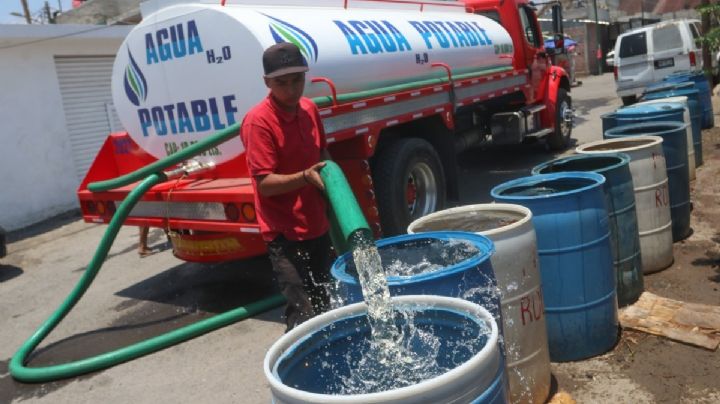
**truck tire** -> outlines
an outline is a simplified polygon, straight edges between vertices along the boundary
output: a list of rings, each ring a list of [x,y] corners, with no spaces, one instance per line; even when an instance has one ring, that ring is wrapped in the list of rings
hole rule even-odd
[[[625,96],[621,97],[621,99],[624,107],[625,106],[626,106],[634,104],[637,102],[637,96],[633,95],[631,96]]]
[[[559,87],[556,101],[555,116],[555,131],[547,137],[547,145],[552,150],[563,150],[568,147],[572,131],[572,122],[567,122],[564,117],[567,111],[572,109],[572,101],[565,89]]]
[[[422,139],[416,138],[405,138],[397,141],[384,148],[374,157],[373,176],[378,207],[384,236],[389,236],[406,233],[407,226],[414,220],[444,207],[446,196],[446,184],[442,164],[438,154],[430,143]]]

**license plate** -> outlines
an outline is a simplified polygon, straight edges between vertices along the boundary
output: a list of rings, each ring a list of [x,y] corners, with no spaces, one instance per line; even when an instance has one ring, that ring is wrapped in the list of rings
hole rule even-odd
[[[672,58],[666,58],[668,59],[663,59],[657,60],[653,63],[656,69],[661,69],[670,67],[674,67],[674,59]]]

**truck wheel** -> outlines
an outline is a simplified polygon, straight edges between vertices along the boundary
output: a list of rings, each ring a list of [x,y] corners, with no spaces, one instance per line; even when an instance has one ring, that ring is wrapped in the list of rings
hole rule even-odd
[[[547,144],[551,150],[563,150],[568,147],[572,131],[572,119],[568,120],[566,117],[572,112],[572,99],[567,95],[567,91],[559,87],[556,101],[555,122],[555,131],[547,137]]]
[[[443,208],[445,204],[446,192],[446,186],[442,164],[438,155],[430,143],[422,139],[415,138],[399,139],[381,150],[374,158],[373,176],[383,232],[383,236],[388,236],[406,233],[407,227],[413,220]]]
[[[632,105],[633,104],[637,102],[637,96],[633,95],[631,96],[625,96],[621,97],[622,102],[624,106]]]

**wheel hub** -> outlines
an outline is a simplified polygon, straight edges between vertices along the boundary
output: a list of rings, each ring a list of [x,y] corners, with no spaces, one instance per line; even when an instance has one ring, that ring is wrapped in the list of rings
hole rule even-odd
[[[426,162],[419,162],[412,166],[407,179],[407,184],[405,193],[408,210],[411,218],[415,219],[436,211],[437,205],[438,193],[436,179],[433,170]]]

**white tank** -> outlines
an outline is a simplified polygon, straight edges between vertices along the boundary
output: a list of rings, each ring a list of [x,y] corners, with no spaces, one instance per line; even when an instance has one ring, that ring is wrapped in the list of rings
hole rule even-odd
[[[266,96],[261,58],[264,49],[279,42],[292,42],[298,45],[309,64],[305,96],[312,97],[330,94],[329,87],[322,83],[310,83],[313,77],[326,77],[333,81],[339,94],[373,89],[425,79],[445,77],[446,71],[430,66],[435,62],[447,63],[455,75],[484,69],[511,66],[512,42],[507,30],[489,18],[464,12],[423,12],[404,9],[344,9],[340,7],[264,6],[204,4],[180,4],[166,7],[146,16],[130,33],[118,51],[113,70],[112,84],[113,100],[121,121],[135,142],[154,157],[162,158],[242,119],[248,110]],[[203,158],[218,164],[235,157],[244,151],[239,138],[225,143]]]

